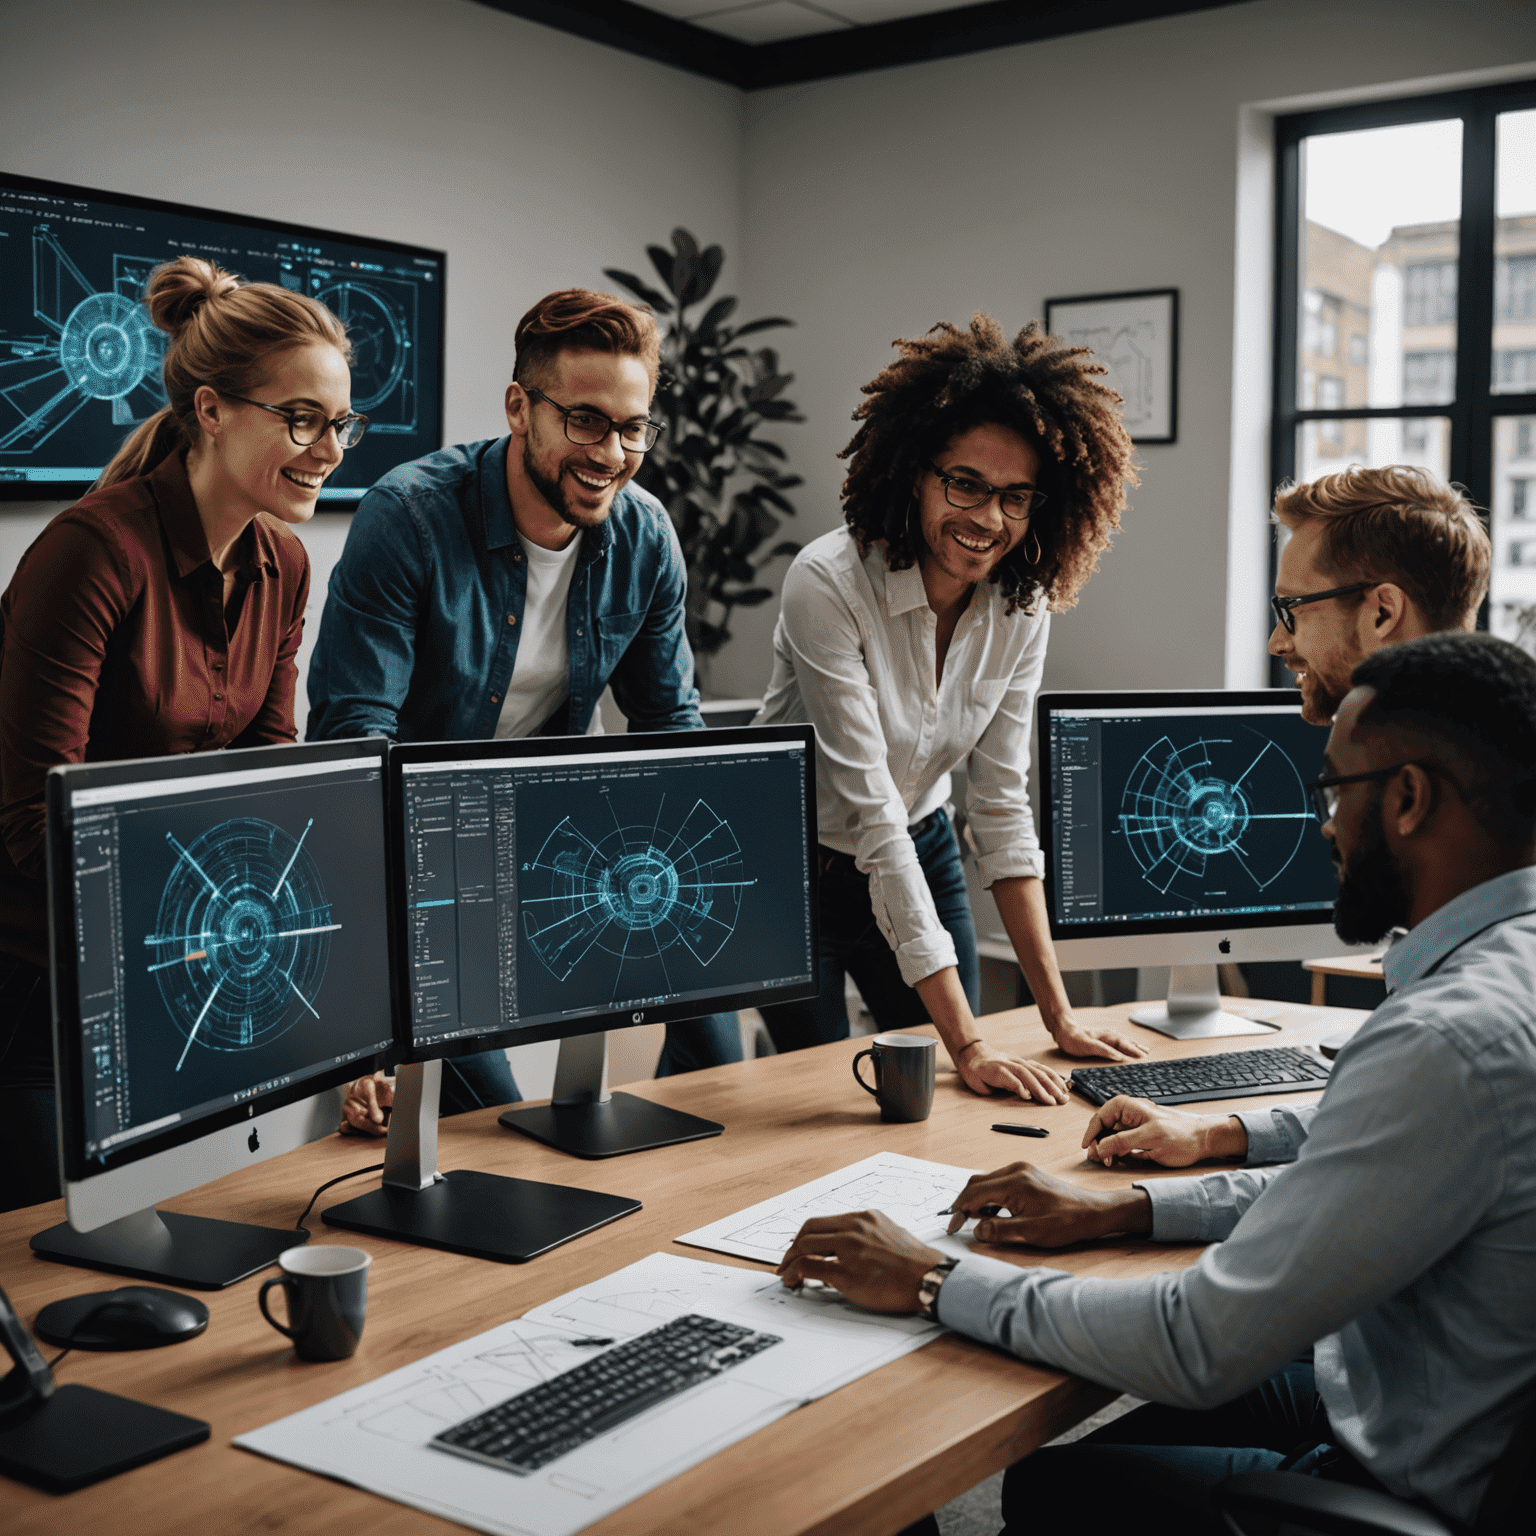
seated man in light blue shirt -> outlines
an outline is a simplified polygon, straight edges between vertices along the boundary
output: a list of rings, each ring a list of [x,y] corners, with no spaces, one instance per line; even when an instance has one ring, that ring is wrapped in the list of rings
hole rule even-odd
[[[1274,1164],[1092,1193],[1019,1163],[972,1180],[955,1206],[974,1215],[987,1205],[1011,1213],[979,1222],[978,1240],[1050,1247],[1115,1232],[1211,1244],[1191,1268],[1132,1282],[1084,1278],[977,1255],[954,1264],[876,1214],[808,1222],[781,1266],[787,1284],[818,1278],[874,1310],[916,1312],[925,1296],[939,1320],[975,1337],[1152,1401],[1084,1441],[1038,1453],[1009,1469],[1002,1498],[1008,1533],[1079,1523],[1084,1489],[1112,1489],[1127,1520],[1154,1531],[1221,1532],[1208,1492],[1231,1474],[1281,1467],[1415,1498],[1468,1527],[1480,1516],[1492,1469],[1536,1397],[1536,660],[1492,636],[1448,633],[1414,639],[1362,661],[1333,726],[1317,795],[1341,875],[1335,926],[1346,941],[1370,941],[1407,928],[1383,960],[1389,996],[1340,1053],[1320,1105],[1213,1120],[1111,1102],[1095,1120],[1130,1128],[1098,1144],[1103,1158],[1142,1149],[1175,1164],[1223,1152]]]

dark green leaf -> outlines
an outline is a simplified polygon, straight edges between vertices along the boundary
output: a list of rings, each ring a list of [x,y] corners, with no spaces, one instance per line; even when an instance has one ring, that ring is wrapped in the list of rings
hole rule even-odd
[[[803,547],[801,543],[794,541],[782,541],[773,547],[763,559],[762,564],[766,564],[773,559],[785,556],[792,557],[798,554]]]
[[[677,296],[679,289],[674,280],[674,258],[673,253],[658,245],[648,245],[646,251],[663,282],[671,293]]]
[[[695,239],[690,232],[681,227],[676,227],[672,232],[671,237],[675,251],[680,255],[695,258],[699,255],[699,248]]]
[[[793,326],[795,322],[782,317],[768,317],[745,323],[734,330],[734,337],[738,338],[763,331],[772,328]]]
[[[732,313],[737,306],[739,300],[733,296],[727,296],[716,301],[709,309],[698,323],[697,332],[702,337],[713,335],[722,321]]]
[[[673,308],[671,301],[657,290],[647,285],[636,276],[620,269],[603,268],[605,276],[628,290],[662,315],[671,315]]]
[[[771,599],[775,594],[771,588],[763,587],[755,587],[739,592],[721,595],[734,605],[749,607],[757,606]]]

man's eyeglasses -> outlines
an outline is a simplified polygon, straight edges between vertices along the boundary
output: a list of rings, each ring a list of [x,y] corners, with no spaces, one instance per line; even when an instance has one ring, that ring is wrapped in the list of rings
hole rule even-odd
[[[228,398],[257,407],[286,419],[291,440],[297,446],[306,447],[318,444],[333,427],[339,447],[344,450],[356,445],[362,438],[369,423],[368,416],[350,412],[335,419],[326,418],[323,413],[312,409],[279,407],[222,391]]]
[[[941,481],[947,503],[959,510],[972,510],[989,502],[994,496],[998,498],[1003,515],[1011,520],[1024,521],[1047,499],[1046,493],[1037,490],[1021,491],[1005,491],[970,476],[951,476],[929,463],[927,468]]]
[[[620,444],[629,451],[644,453],[653,447],[663,428],[662,424],[640,419],[617,423],[600,413],[590,410],[564,407],[535,387],[524,385],[526,393],[556,409],[564,418],[565,436],[573,443],[590,446],[604,442],[610,433],[617,432]]]
[[[1272,595],[1270,602],[1278,622],[1290,635],[1295,633],[1294,608],[1333,598],[1351,595],[1366,591],[1379,584],[1375,582],[1361,582],[1354,584],[1298,596],[1284,597]]]
[[[1339,786],[1357,782],[1379,781],[1384,782],[1407,766],[1417,766],[1425,772],[1445,779],[1457,789],[1458,793],[1463,793],[1460,783],[1449,773],[1433,764],[1415,760],[1408,760],[1391,766],[1356,774],[1321,776],[1307,786],[1314,810],[1320,822],[1326,824],[1335,814],[1339,800]]]

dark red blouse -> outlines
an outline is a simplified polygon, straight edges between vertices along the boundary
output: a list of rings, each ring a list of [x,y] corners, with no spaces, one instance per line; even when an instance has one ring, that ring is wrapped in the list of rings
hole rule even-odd
[[[150,474],[90,495],[52,520],[24,555],[0,603],[0,952],[47,966],[43,787],[52,765],[205,751],[295,740],[294,693],[309,579],[308,560],[302,543],[276,518],[259,514],[239,540],[234,631],[226,623],[222,575],[213,563],[182,458],[174,454]]]

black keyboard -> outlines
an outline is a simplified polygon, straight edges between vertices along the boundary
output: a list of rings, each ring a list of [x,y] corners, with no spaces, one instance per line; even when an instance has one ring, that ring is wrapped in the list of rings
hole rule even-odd
[[[1091,1068],[1072,1068],[1072,1087],[1099,1106],[1117,1095],[1128,1095],[1167,1105],[1256,1095],[1317,1090],[1327,1083],[1329,1064],[1296,1047],[1276,1047],[1179,1059],[1130,1063]]]
[[[782,1338],[691,1313],[636,1337],[439,1433],[429,1443],[430,1447],[525,1476],[664,1401],[777,1344]]]

